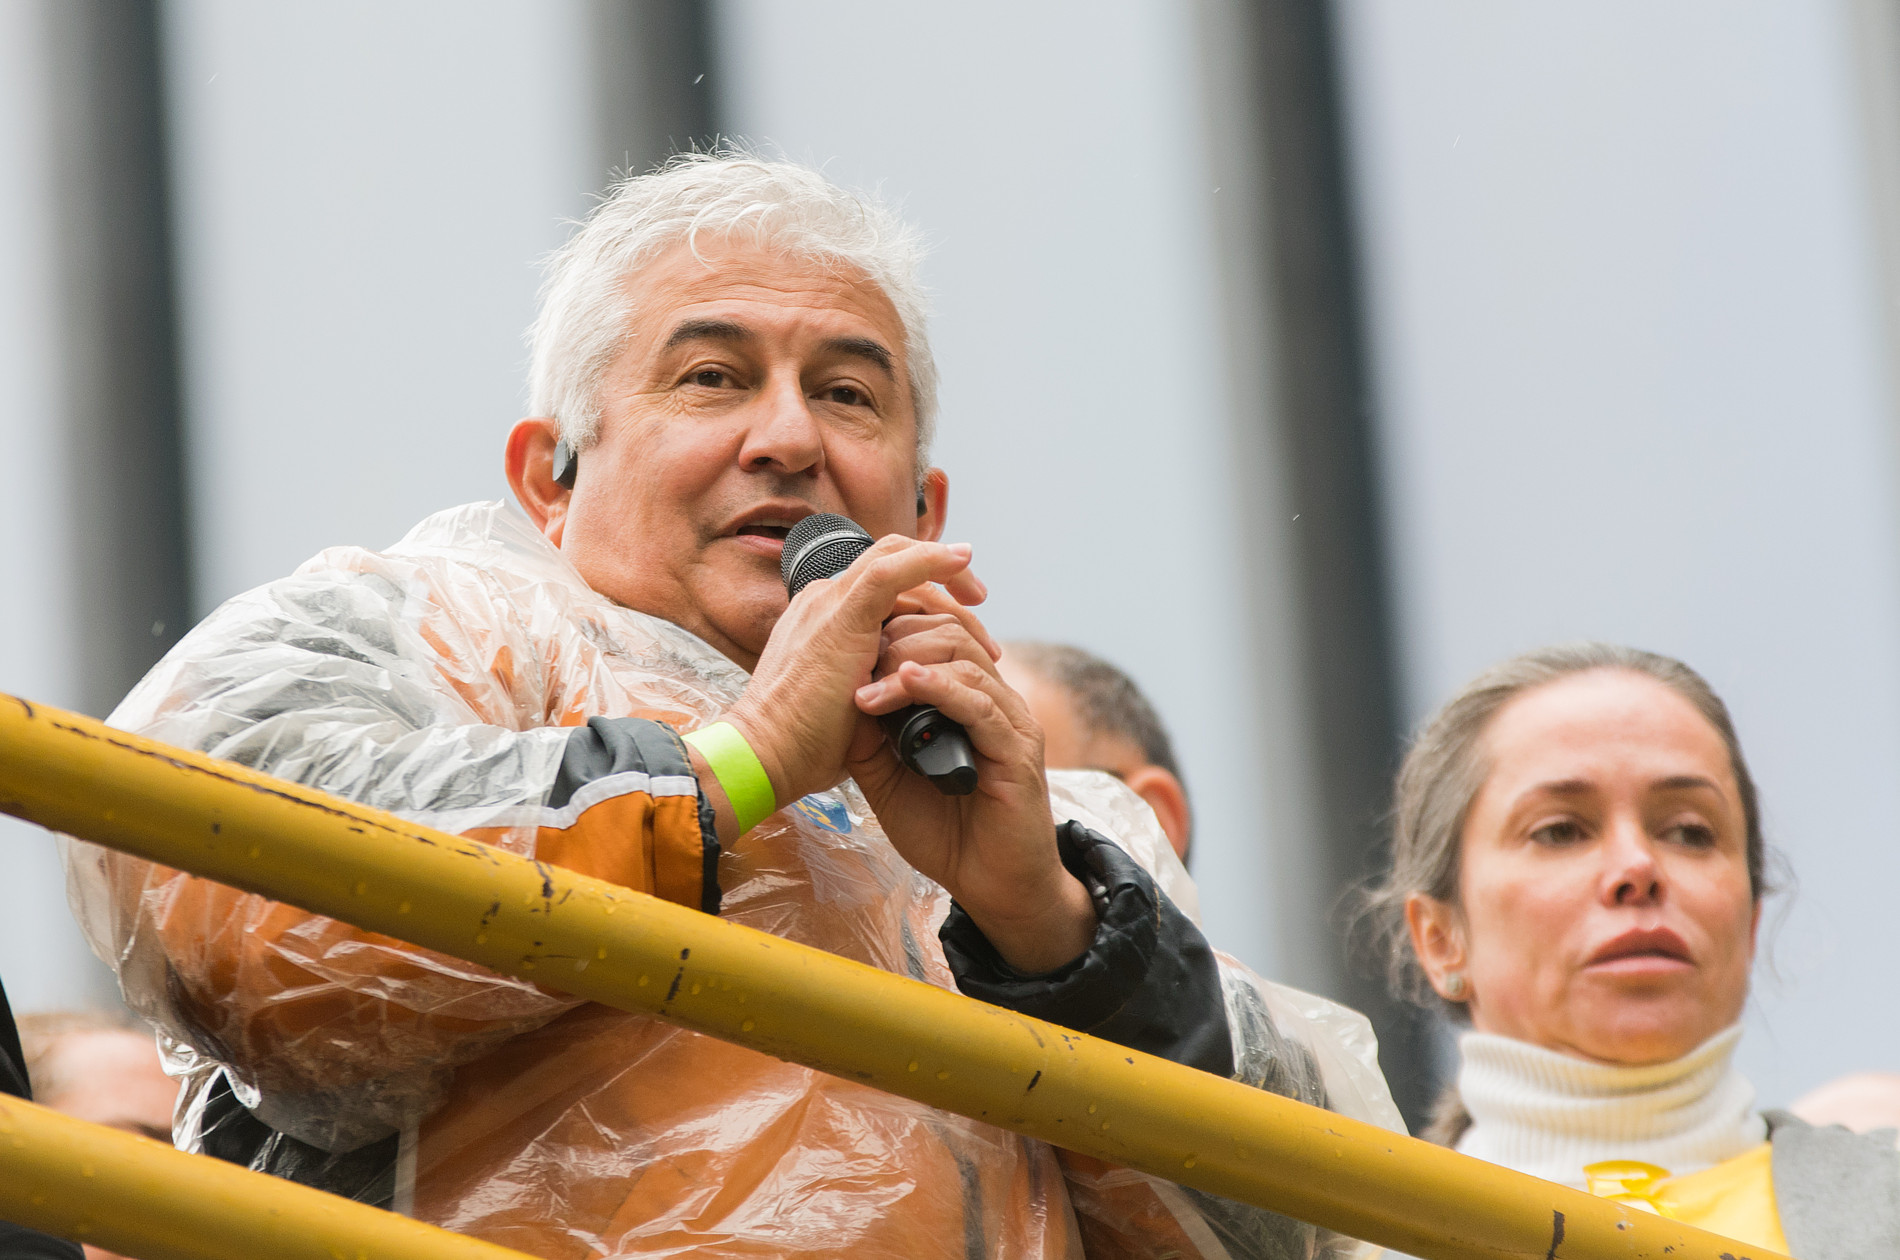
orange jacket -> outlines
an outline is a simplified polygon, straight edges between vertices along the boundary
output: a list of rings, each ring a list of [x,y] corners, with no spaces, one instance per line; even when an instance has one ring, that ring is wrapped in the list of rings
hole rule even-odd
[[[1334,1243],[1311,1229],[1055,1151],[1040,1143],[636,1015],[582,1003],[441,955],[141,861],[73,842],[68,856],[75,903],[100,955],[116,963],[128,1002],[165,1028],[187,1088],[179,1133],[187,1144],[203,1143],[210,1098],[231,1091],[257,1121],[320,1152],[347,1152],[382,1141],[393,1154],[396,1206],[423,1219],[547,1258],[692,1255],[900,1257],[1311,1254]],[[180,643],[114,714],[114,724],[198,749],[872,964],[951,987],[937,935],[948,899],[897,857],[852,784],[794,803],[719,853],[689,771],[656,727],[642,749],[572,751],[586,718],[640,716],[688,730],[724,711],[746,683],[744,673],[685,631],[604,601],[520,518],[492,503],[439,513],[386,553],[328,550],[290,577],[230,601]],[[1263,1081],[1293,1041],[1313,1070],[1281,1089],[1394,1124],[1362,1019],[1225,966],[1238,1076]],[[1142,806],[1104,775],[1054,776],[1056,811],[1114,838],[1191,910],[1192,888]]]

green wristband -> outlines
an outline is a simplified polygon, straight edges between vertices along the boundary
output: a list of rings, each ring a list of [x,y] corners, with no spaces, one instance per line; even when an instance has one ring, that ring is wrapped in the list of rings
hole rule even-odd
[[[736,815],[740,834],[746,833],[778,809],[775,792],[759,759],[738,729],[728,722],[718,722],[683,736],[682,741],[699,752],[724,791]]]

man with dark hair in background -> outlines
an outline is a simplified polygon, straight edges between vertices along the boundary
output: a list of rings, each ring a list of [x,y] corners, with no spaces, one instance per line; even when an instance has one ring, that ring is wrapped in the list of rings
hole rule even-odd
[[[1192,831],[1191,808],[1171,740],[1154,707],[1127,674],[1109,662],[1075,646],[1037,642],[1008,642],[999,666],[1004,679],[1023,697],[1044,733],[1044,762],[1049,769],[1091,769],[1106,772],[1121,780],[1149,805],[1180,860],[1189,860]]]

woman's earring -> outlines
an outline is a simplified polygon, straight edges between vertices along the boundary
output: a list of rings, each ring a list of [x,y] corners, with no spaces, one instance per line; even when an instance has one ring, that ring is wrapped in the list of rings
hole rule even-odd
[[[1444,982],[1447,997],[1452,1000],[1458,1000],[1464,997],[1467,985],[1463,973],[1454,971],[1446,975]]]

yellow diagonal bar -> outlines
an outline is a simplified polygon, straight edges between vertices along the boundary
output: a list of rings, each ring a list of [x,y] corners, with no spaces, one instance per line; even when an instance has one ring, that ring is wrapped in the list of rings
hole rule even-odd
[[[0,1219],[147,1260],[532,1260],[522,1253],[417,1222],[401,1216],[114,1129],[77,1120],[21,1100],[0,1095]]]
[[[1771,1253],[1007,1011],[692,910],[426,828],[321,793],[107,727],[81,716],[0,697],[0,811],[627,1011],[647,1012],[682,1026],[1081,1152],[1319,1224],[1429,1260],[1765,1260]]]

